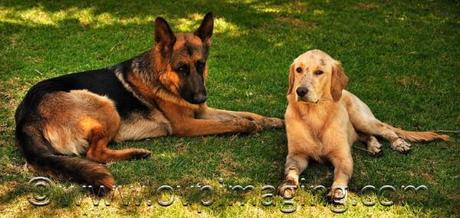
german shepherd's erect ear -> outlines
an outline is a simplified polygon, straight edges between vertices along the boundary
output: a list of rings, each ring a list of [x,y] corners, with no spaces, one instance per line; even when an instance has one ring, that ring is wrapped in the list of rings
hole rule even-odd
[[[160,17],[157,17],[155,21],[155,41],[158,46],[160,46],[162,55],[165,56],[171,53],[176,40],[176,38],[174,34],[166,20]]]
[[[201,39],[203,43],[210,44],[213,31],[214,21],[212,12],[208,12],[205,16],[202,22],[199,27],[194,33],[197,36]]]
[[[348,82],[348,78],[344,72],[340,62],[336,61],[333,66],[332,72],[331,85],[331,94],[334,101],[339,101],[342,95],[342,91],[346,86]]]

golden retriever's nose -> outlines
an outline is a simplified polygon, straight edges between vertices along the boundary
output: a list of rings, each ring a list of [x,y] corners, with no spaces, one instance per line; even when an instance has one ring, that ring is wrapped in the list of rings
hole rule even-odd
[[[308,89],[305,87],[298,87],[296,90],[296,92],[299,97],[303,97],[308,93]]]

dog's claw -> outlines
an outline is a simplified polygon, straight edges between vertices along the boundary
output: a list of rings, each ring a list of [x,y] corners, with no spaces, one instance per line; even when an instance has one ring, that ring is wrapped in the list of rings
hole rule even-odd
[[[297,187],[297,185],[292,181],[284,181],[278,188],[278,194],[282,197],[286,199],[290,199],[294,197]]]
[[[382,154],[381,145],[380,143],[377,144],[369,145],[367,150],[368,150],[369,153],[374,156],[380,156]]]
[[[383,156],[383,153],[380,149],[379,151],[372,153],[374,152],[370,152],[370,154],[374,157],[379,157]]]
[[[266,118],[265,124],[267,127],[274,128],[280,128],[284,127],[284,121],[282,119],[276,118]]]
[[[134,159],[143,159],[148,158],[151,154],[152,153],[148,150],[144,149],[137,149],[131,154],[131,158]]]
[[[285,188],[286,189],[284,189],[281,191],[279,193],[280,196],[286,199],[290,199],[294,197],[295,193],[295,191],[294,190]]]
[[[408,153],[409,152],[411,148],[411,144],[410,144],[404,140],[400,138],[391,143],[391,145],[392,149],[400,152],[404,154]]]
[[[330,201],[336,204],[345,204],[345,203],[347,199],[348,192],[347,187],[332,187],[330,191],[327,196]]]

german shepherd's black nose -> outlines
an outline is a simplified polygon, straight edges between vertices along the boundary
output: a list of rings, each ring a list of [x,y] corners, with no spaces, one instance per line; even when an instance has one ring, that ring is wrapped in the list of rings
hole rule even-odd
[[[305,87],[298,87],[296,90],[296,92],[299,97],[303,97],[308,93],[308,89]]]
[[[192,103],[196,104],[200,104],[205,102],[207,99],[207,94],[201,93],[197,93],[199,94],[195,94],[193,97],[193,101]]]

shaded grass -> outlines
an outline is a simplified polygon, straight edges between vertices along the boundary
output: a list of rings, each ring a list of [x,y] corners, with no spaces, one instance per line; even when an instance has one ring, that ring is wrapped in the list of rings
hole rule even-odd
[[[319,48],[342,61],[351,82],[348,88],[366,102],[380,119],[400,127],[417,130],[428,129],[460,129],[460,95],[458,70],[460,66],[460,12],[458,3],[443,1],[430,2],[394,1],[357,2],[353,1],[232,1],[210,2],[204,1],[160,2],[123,2],[111,1],[62,1],[57,3],[25,1],[2,1],[0,8],[0,46],[0,99],[0,164],[0,210],[7,214],[16,214],[24,216],[51,216],[61,214],[68,216],[102,215],[119,214],[178,216],[280,216],[281,205],[266,207],[260,205],[260,193],[245,194],[246,205],[228,206],[236,199],[221,186],[222,198],[209,208],[199,207],[199,196],[184,188],[199,183],[220,187],[219,178],[227,185],[254,185],[257,193],[264,184],[278,185],[281,181],[286,151],[286,140],[283,130],[272,130],[248,136],[203,137],[187,138],[169,137],[112,145],[116,148],[137,146],[150,149],[155,154],[148,160],[112,163],[109,167],[118,183],[126,186],[146,184],[153,190],[164,184],[180,187],[178,200],[189,199],[193,204],[186,206],[176,203],[169,207],[125,207],[118,205],[94,208],[88,201],[81,208],[72,204],[77,200],[58,187],[53,190],[55,198],[51,205],[41,208],[32,207],[26,200],[32,190],[25,184],[33,175],[22,168],[24,161],[14,145],[14,111],[27,89],[40,80],[68,73],[109,66],[129,58],[151,47],[153,27],[152,20],[157,16],[164,16],[177,31],[189,31],[195,28],[205,12],[212,11],[218,16],[209,62],[209,105],[226,109],[251,111],[270,116],[282,117],[286,106],[287,71],[291,60],[308,49]],[[401,155],[385,146],[383,157],[375,158],[358,149],[354,149],[354,175],[350,184],[351,198],[359,203],[345,212],[346,216],[451,216],[459,212],[460,147],[455,136],[452,143],[433,143],[415,146],[409,155]],[[379,205],[372,207],[363,206],[357,194],[361,188],[369,184],[378,187],[389,183],[400,189],[401,185],[428,185],[430,194],[412,196],[399,192],[395,199],[396,205],[386,207]],[[307,185],[330,185],[332,178],[330,167],[314,164],[303,174]],[[293,214],[305,216],[333,216],[330,208],[321,197],[313,207],[308,204]],[[312,194],[301,193],[296,202],[312,199]]]

